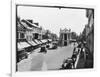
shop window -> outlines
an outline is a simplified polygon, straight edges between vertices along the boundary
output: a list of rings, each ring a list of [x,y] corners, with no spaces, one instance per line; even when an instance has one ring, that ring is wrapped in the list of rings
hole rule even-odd
[[[24,33],[20,33],[20,38],[24,38],[25,37]]]

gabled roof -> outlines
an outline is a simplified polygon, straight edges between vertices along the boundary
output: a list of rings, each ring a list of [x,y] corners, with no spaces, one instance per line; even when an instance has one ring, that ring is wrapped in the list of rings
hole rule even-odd
[[[20,31],[24,31],[24,32],[28,29],[19,21],[18,20],[17,30]]]
[[[35,24],[33,22],[33,24],[28,21],[23,19],[21,22],[25,22],[23,23],[27,24],[27,27],[32,28],[40,28]]]

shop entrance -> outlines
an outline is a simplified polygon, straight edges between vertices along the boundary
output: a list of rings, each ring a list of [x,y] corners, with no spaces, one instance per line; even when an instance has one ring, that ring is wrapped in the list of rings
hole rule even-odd
[[[64,46],[67,46],[67,42],[64,42]]]

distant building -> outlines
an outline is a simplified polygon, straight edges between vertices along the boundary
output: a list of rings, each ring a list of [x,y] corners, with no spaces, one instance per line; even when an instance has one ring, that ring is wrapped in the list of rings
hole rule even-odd
[[[46,39],[46,35],[45,35],[47,31],[45,29],[41,28],[41,36],[42,34],[41,39]]]
[[[59,45],[63,46],[67,46],[70,42],[71,38],[71,31],[72,30],[68,29],[64,28],[66,29],[60,29],[60,34],[59,41]]]
[[[58,41],[58,36],[56,34],[52,33],[51,32],[51,37],[52,41]]]

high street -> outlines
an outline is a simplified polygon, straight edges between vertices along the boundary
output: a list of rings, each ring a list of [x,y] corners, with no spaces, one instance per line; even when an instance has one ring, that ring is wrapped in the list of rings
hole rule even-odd
[[[55,70],[60,68],[65,58],[66,60],[67,58],[72,56],[74,46],[72,45],[67,45],[69,46],[59,47],[57,49],[47,50],[47,51],[46,55],[45,53],[38,53],[40,49],[40,48],[37,49],[32,53],[28,56],[28,58],[23,60],[18,63],[18,71],[30,71],[45,70]]]

